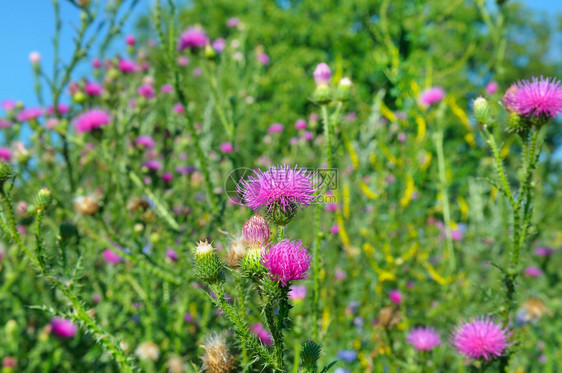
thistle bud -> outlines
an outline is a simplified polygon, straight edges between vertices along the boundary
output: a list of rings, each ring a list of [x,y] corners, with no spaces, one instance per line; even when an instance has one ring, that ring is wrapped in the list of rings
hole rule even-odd
[[[268,271],[263,264],[261,260],[264,249],[264,247],[260,246],[254,246],[249,248],[246,252],[244,256],[240,261],[240,269],[243,277],[251,278],[256,279],[260,277]]]
[[[316,66],[316,67],[313,73],[313,76],[317,85],[328,85],[330,82],[331,75],[331,71],[329,67],[326,63],[321,63]]]
[[[474,115],[476,120],[481,124],[490,124],[492,120],[492,112],[488,102],[484,97],[479,97],[473,101],[473,105]]]
[[[199,242],[196,248],[195,255],[195,268],[200,279],[206,282],[214,282],[220,279],[222,276],[223,263],[221,261],[212,245],[206,241],[204,242]]]
[[[316,89],[314,90],[312,100],[319,104],[325,104],[329,103],[332,99],[332,91],[330,87],[326,84],[319,84],[321,85],[317,85]]]
[[[201,347],[205,350],[205,354],[201,358],[203,362],[203,371],[211,373],[227,373],[233,371],[235,367],[235,358],[231,355],[227,346],[225,337],[221,334],[211,334],[206,336],[203,343],[204,343]]]
[[[255,214],[243,225],[243,235],[247,242],[251,245],[257,244],[262,245],[267,243],[270,239],[271,232],[268,224],[264,217],[260,214]]]
[[[49,207],[49,206],[52,202],[53,199],[51,191],[47,188],[41,188],[43,189],[39,190],[35,197],[35,205],[36,203],[38,209],[43,210],[44,210]]]
[[[209,44],[208,43],[205,47],[204,52],[204,57],[209,60],[213,60],[216,58],[217,54],[214,48]]]
[[[77,103],[81,103],[85,102],[87,97],[86,96],[83,92],[79,91],[75,93],[74,93],[72,97],[73,101]]]
[[[240,265],[240,261],[244,256],[247,250],[247,243],[244,238],[240,238],[235,240],[231,243],[228,251],[226,257],[226,263],[229,267],[233,269],[237,269]]]
[[[0,163],[0,188],[2,188],[5,182],[14,176],[14,172],[12,166],[8,164],[1,162]]]
[[[307,368],[311,368],[316,367],[317,360],[320,358],[321,348],[315,341],[309,340],[311,341],[306,341],[301,344],[301,357],[302,365]]]
[[[340,81],[337,87],[336,92],[336,99],[339,101],[344,102],[348,100],[349,100],[351,89],[352,82],[351,81],[348,77],[343,77]]]
[[[523,134],[528,131],[528,124],[527,120],[526,120],[516,113],[514,112],[510,112],[507,125],[507,131],[519,134]]]
[[[284,226],[288,224],[295,216],[298,210],[297,205],[291,202],[287,206],[271,205],[266,212],[267,218],[275,224],[279,226]]]

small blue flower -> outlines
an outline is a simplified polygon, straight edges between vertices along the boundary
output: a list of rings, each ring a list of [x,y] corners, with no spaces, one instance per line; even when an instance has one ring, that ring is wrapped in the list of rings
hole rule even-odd
[[[347,363],[351,363],[355,361],[357,358],[357,351],[353,350],[343,350],[338,352],[337,357],[347,362]]]

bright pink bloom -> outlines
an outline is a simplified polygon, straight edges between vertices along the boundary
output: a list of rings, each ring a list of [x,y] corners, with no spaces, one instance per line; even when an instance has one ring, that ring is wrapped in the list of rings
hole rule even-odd
[[[152,85],[148,84],[143,84],[137,89],[137,93],[141,96],[147,99],[150,99],[154,98],[155,94],[155,91]]]
[[[270,59],[268,55],[264,53],[261,53],[257,55],[257,61],[264,65],[268,65],[270,61]]]
[[[0,147],[0,160],[6,161],[10,161],[12,156],[11,151],[9,148],[4,147]]]
[[[124,73],[133,73],[137,71],[138,71],[138,67],[135,62],[132,61],[128,59],[120,59],[118,65],[119,70]]]
[[[295,123],[295,128],[298,130],[303,130],[307,128],[307,123],[305,119],[298,119]]]
[[[56,317],[51,320],[51,330],[53,334],[60,338],[71,338],[75,336],[78,330],[77,325],[71,322],[73,321],[64,318]]]
[[[555,251],[551,248],[545,247],[541,247],[534,250],[535,254],[536,255],[540,257],[546,257],[552,255],[554,252]]]
[[[321,63],[316,66],[316,67],[313,74],[314,79],[317,85],[324,84],[329,84],[331,76],[331,71],[329,67],[326,63]]]
[[[303,136],[304,140],[308,141],[312,141],[314,138],[314,136],[312,132],[308,131],[303,134]]]
[[[225,39],[221,38],[217,38],[212,44],[212,47],[216,52],[221,53],[223,52],[226,46],[226,42]]]
[[[86,94],[90,96],[98,96],[102,94],[103,92],[103,86],[100,84],[96,82],[89,82],[89,81],[85,83],[84,88]]]
[[[488,94],[492,95],[496,93],[498,88],[498,86],[497,82],[493,81],[490,81],[486,86],[486,90]]]
[[[239,19],[236,17],[232,17],[227,20],[227,27],[231,28],[236,27],[239,23]]]
[[[150,136],[146,136],[143,135],[139,136],[138,136],[135,142],[136,145],[148,148],[153,148],[155,145],[155,141]]]
[[[311,258],[308,253],[308,247],[304,246],[300,240],[296,241],[291,241],[284,239],[267,249],[262,254],[262,263],[269,271],[271,280],[280,282],[282,286],[286,286],[291,281],[305,279],[307,278]]]
[[[273,123],[268,129],[268,133],[272,134],[277,133],[283,132],[284,128],[284,125],[280,123]]]
[[[264,208],[268,211],[280,207],[284,211],[288,209],[292,209],[296,206],[302,207],[307,206],[313,203],[315,198],[315,193],[319,190],[321,182],[317,173],[295,167],[292,170],[289,165],[281,165],[277,166],[270,166],[266,172],[259,169],[253,170],[254,174],[249,176],[247,180],[243,180],[238,184],[237,189],[238,193],[245,205],[255,210]]]
[[[134,46],[136,42],[136,40],[134,36],[132,35],[127,35],[125,39],[126,44],[130,46]]]
[[[305,298],[307,293],[307,289],[306,286],[293,285],[290,290],[288,296],[289,294],[289,299],[293,300],[293,301],[297,300],[301,300]]]
[[[419,351],[430,351],[441,344],[441,339],[439,334],[435,331],[433,327],[420,327],[416,328],[413,328],[407,336],[408,343],[412,345]]]
[[[266,330],[262,324],[258,323],[256,323],[250,328],[252,332],[256,335],[261,342],[266,345],[269,346],[273,344],[273,340],[271,336],[267,330]]]
[[[17,120],[21,122],[23,122],[28,121],[32,119],[35,119],[43,115],[43,109],[42,109],[38,107],[33,107],[29,108],[25,108],[20,111],[17,116]]]
[[[493,360],[503,355],[508,345],[508,338],[510,334],[507,330],[502,328],[501,324],[486,316],[482,316],[472,320],[459,323],[453,332],[451,340],[452,345],[457,349],[459,353],[467,357],[475,359]]]
[[[153,171],[157,171],[161,169],[162,167],[161,163],[157,160],[148,160],[143,163],[143,167],[146,167],[148,170]]]
[[[0,128],[7,128],[11,126],[13,124],[10,121],[0,118]]]
[[[506,93],[503,100],[508,109],[513,111],[520,115],[527,116],[552,118],[562,113],[562,87],[559,80],[552,78],[539,78],[533,77],[530,83],[528,80],[519,81],[511,86]]]
[[[101,68],[101,60],[100,62],[99,58],[94,58],[92,61],[92,66],[94,69],[98,69]]]
[[[399,306],[401,306],[402,302],[402,293],[398,290],[391,290],[388,294],[389,300]]]
[[[174,103],[173,109],[176,113],[180,114],[184,113],[184,108],[182,104],[180,103],[176,103],[175,105]]]
[[[189,58],[185,56],[179,56],[177,59],[177,61],[178,65],[183,66],[187,66],[189,63]]]
[[[339,226],[336,224],[335,224],[330,228],[330,232],[333,234],[338,234],[339,232]]]
[[[109,249],[107,249],[103,251],[103,257],[106,262],[112,264],[116,264],[122,261],[122,257],[113,251]]]
[[[524,275],[530,277],[540,277],[544,274],[543,273],[539,268],[533,266],[529,266],[524,269]]]
[[[266,244],[270,239],[271,233],[269,225],[265,218],[259,214],[254,214],[243,226],[243,234],[244,238],[248,243],[252,244],[257,243],[262,244]]]
[[[2,108],[7,112],[13,111],[15,109],[16,105],[16,103],[12,100],[3,100],[1,104]]]
[[[110,117],[108,113],[102,110],[97,109],[93,109],[81,115],[76,119],[75,124],[76,129],[78,133],[86,132],[90,132],[94,130],[99,129],[103,126],[108,125],[110,121]]]
[[[233,147],[232,143],[228,142],[221,143],[219,147],[221,151],[227,154],[229,154],[233,152]]]
[[[206,33],[201,29],[193,27],[190,27],[180,35],[178,46],[178,50],[182,51],[186,49],[192,49],[203,48],[207,43],[208,39]]]
[[[170,84],[163,84],[160,89],[162,93],[169,93],[173,92],[174,89],[173,88]]]
[[[162,180],[166,183],[171,183],[173,179],[173,175],[169,172],[165,172],[162,176]]]
[[[57,106],[58,112],[60,114],[65,114],[69,112],[70,111],[70,107],[68,105],[61,103],[60,102]],[[50,115],[54,115],[55,113],[54,107],[53,106],[49,106],[47,109],[47,113]]]
[[[419,99],[420,103],[424,106],[429,106],[433,104],[441,101],[445,96],[445,92],[442,87],[435,86],[437,87],[432,87],[425,90],[421,93]]]

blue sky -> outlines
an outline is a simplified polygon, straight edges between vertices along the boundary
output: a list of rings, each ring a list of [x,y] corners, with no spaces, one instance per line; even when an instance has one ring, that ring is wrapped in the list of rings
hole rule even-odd
[[[42,55],[42,64],[50,75],[52,68],[53,57],[52,46],[52,40],[54,33],[54,20],[52,3],[48,0],[5,0],[0,2],[0,101],[8,98],[22,101],[28,105],[35,105],[37,102],[34,91],[32,68],[28,60],[29,52],[36,50]],[[69,24],[79,24],[79,10],[64,0],[59,0],[61,7],[61,16],[63,24],[61,39],[61,56],[64,61],[68,61],[73,50],[72,39],[75,32]],[[562,0],[524,0],[533,9],[550,12],[555,11],[562,12]],[[124,35],[131,31],[135,20],[139,14],[145,13],[152,2],[148,0],[141,0],[135,11],[123,30]],[[125,46],[119,41],[113,44],[113,50],[117,51]],[[82,71],[87,71],[87,67],[83,66]],[[101,0],[105,2],[110,0]]]

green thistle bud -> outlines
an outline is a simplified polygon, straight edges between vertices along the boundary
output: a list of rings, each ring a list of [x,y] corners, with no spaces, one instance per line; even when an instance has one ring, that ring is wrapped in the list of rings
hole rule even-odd
[[[209,60],[213,60],[216,58],[217,54],[213,47],[209,44],[208,43],[205,47],[204,52],[204,57]]]
[[[262,263],[261,259],[264,248],[263,246],[251,246],[239,262],[240,266],[240,271],[243,277],[256,279],[262,277],[267,271],[267,270]]]
[[[106,76],[108,79],[112,81],[118,78],[120,74],[119,72],[120,71],[115,68],[112,68],[108,70]]]
[[[515,112],[511,112],[509,116],[507,127],[507,131],[519,134],[524,134],[528,132],[529,128],[529,124],[527,120],[516,113]]]
[[[340,81],[337,87],[336,92],[336,99],[339,101],[344,102],[349,100],[351,89],[352,82],[351,81],[348,77],[343,77]]]
[[[332,91],[330,87],[326,84],[319,84],[316,88],[313,93],[313,101],[314,101],[319,104],[325,104],[329,103],[332,99]]]
[[[269,211],[266,211],[265,214],[268,219],[275,224],[279,226],[284,226],[288,224],[295,216],[297,212],[298,208],[295,203],[290,203],[289,206],[284,208],[278,205],[270,206]]]
[[[81,103],[85,102],[87,98],[85,94],[82,92],[81,91],[74,93],[74,95],[72,97],[73,101],[77,103]]]
[[[8,164],[1,162],[0,163],[0,188],[3,187],[4,183],[15,175],[12,166]]]
[[[475,119],[481,124],[490,124],[492,120],[492,111],[488,102],[485,98],[481,97],[476,98],[473,103],[473,108]]]
[[[321,348],[315,341],[309,340],[311,341],[306,341],[301,344],[301,360],[304,367],[310,368],[315,367],[318,360],[320,358]]]
[[[204,242],[199,242],[196,248],[195,257],[195,266],[197,274],[202,281],[211,283],[222,279],[222,275],[223,264],[212,245],[206,241]]]
[[[37,206],[38,209],[44,210],[49,207],[50,203],[51,204],[53,199],[51,191],[47,188],[42,188],[42,189],[38,191],[35,197],[35,202]]]

